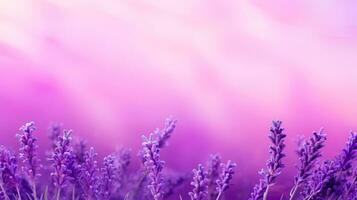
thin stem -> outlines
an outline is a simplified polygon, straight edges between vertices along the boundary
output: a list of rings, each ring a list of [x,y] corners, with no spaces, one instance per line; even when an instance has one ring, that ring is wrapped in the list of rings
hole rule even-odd
[[[18,200],[21,200],[21,195],[19,189],[19,187],[17,185],[16,187],[18,198]]]
[[[267,200],[268,193],[269,189],[269,185],[268,185],[265,191],[263,196],[263,200]]]
[[[58,187],[56,198],[56,200],[59,200],[60,199],[61,189],[62,188]]]
[[[37,196],[36,185],[34,181],[33,182],[33,196],[34,200],[37,200]]]
[[[222,192],[219,192],[218,196],[217,196],[216,200],[219,200],[222,194]]]
[[[48,186],[45,187],[44,195],[44,199],[42,200],[47,200]]]
[[[6,200],[10,200],[10,199],[5,190],[2,183],[0,183],[0,186]]]
[[[75,200],[75,187],[74,185],[72,192],[72,200]]]
[[[289,200],[293,200],[294,197],[299,186],[298,185],[294,185],[294,186],[290,192],[290,196]]]

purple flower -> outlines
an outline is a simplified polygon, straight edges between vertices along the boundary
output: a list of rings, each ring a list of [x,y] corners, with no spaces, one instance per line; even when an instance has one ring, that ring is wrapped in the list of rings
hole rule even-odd
[[[17,134],[17,137],[20,143],[20,152],[19,156],[22,161],[23,165],[22,169],[25,174],[29,177],[32,182],[40,175],[39,171],[41,166],[40,165],[40,161],[37,156],[37,148],[38,150],[37,139],[33,136],[33,132],[36,130],[34,122],[29,122],[22,126],[19,130],[23,132]]]
[[[93,147],[90,147],[84,154],[84,162],[82,163],[81,168],[79,179],[80,184],[81,188],[84,193],[83,195],[85,199],[90,199],[94,198],[96,193],[99,193],[98,184],[99,186],[98,175],[98,168],[96,159],[97,155]]]
[[[48,136],[51,142],[51,145],[52,149],[56,148],[56,144],[58,139],[58,137],[60,137],[62,133],[62,124],[58,123],[52,123],[49,128],[48,131]]]
[[[193,179],[191,183],[192,186],[194,187],[192,192],[189,193],[191,200],[202,200],[206,199],[208,193],[207,178],[207,174],[204,169],[204,167],[200,164],[199,164],[197,169],[193,169],[193,175],[194,173]]]
[[[313,136],[308,140],[304,140],[300,142],[299,148],[297,152],[299,160],[298,170],[298,174],[295,176],[294,181],[294,186],[291,191],[290,194],[290,199],[294,199],[293,198],[297,190],[302,183],[307,181],[308,179],[312,174],[316,163],[319,157],[321,157],[321,150],[324,145],[324,143],[326,140],[326,135],[323,131],[323,129],[322,129],[318,132],[313,132]]]
[[[357,147],[357,134],[356,132],[352,132],[351,131],[350,136],[346,144],[346,146],[343,150],[341,154],[337,159],[338,167],[340,170],[345,172],[346,171],[351,170],[352,166],[352,164],[354,161],[356,157]]]
[[[217,183],[220,173],[220,168],[222,163],[221,158],[218,154],[213,154],[215,155],[210,155],[210,157],[207,163],[207,171],[208,189],[208,195],[210,199],[214,199],[216,198],[218,194],[216,189]]]
[[[60,197],[61,188],[65,186],[68,182],[72,180],[71,174],[72,172],[71,168],[75,158],[73,155],[73,151],[71,145],[71,139],[72,141],[71,135],[72,131],[70,130],[64,130],[63,134],[64,135],[60,137],[59,136],[57,141],[56,146],[49,160],[52,161],[52,166],[54,170],[51,174],[52,178],[53,178],[53,182],[57,189],[57,199],[61,198]]]
[[[149,183],[148,187],[154,199],[155,200],[161,200],[163,197],[162,187],[163,183],[162,172],[164,164],[164,163],[160,158],[160,149],[158,146],[158,142],[153,138],[153,134],[151,134],[148,138],[144,136],[143,137],[142,149],[144,161],[144,165],[149,179]]]
[[[221,164],[222,171],[217,182],[217,192],[218,194],[216,200],[219,200],[224,191],[225,191],[229,188],[229,184],[233,176],[234,172],[234,168],[236,167],[236,163],[231,162],[233,161],[228,160],[226,164]]]
[[[117,181],[118,170],[116,164],[115,165],[116,159],[114,155],[109,155],[103,158],[103,167],[101,168],[101,172],[102,176],[100,188],[100,199],[109,199],[116,188],[115,182]]]
[[[272,143],[270,147],[269,154],[270,152],[270,158],[267,163],[267,168],[259,173],[264,177],[260,181],[260,183],[254,187],[254,190],[251,196],[250,200],[255,200],[266,199],[270,186],[273,185],[278,175],[280,175],[281,171],[284,166],[282,162],[282,158],[286,156],[283,152],[285,146],[284,141],[286,136],[283,132],[284,129],[281,127],[282,121],[273,121],[273,126],[271,127],[269,137]]]
[[[18,179],[16,174],[17,166],[17,159],[15,155],[4,147],[0,145],[0,183],[1,189],[0,191],[4,193],[2,194],[5,196],[17,196],[21,195],[15,193],[18,192]]]
[[[171,136],[176,127],[176,122],[178,121],[171,118],[167,118],[165,123],[165,127],[161,130],[157,129],[155,132],[157,134],[158,146],[160,148],[165,147],[163,146],[167,145],[167,141]]]

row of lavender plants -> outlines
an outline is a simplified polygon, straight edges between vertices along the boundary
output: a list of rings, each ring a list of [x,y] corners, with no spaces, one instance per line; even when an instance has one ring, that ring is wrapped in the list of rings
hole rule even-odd
[[[124,148],[104,157],[103,161],[98,163],[96,149],[87,146],[83,140],[76,141],[72,140],[72,130],[63,130],[61,125],[52,125],[49,132],[51,143],[51,148],[47,155],[48,161],[40,160],[38,154],[38,142],[34,134],[36,129],[34,123],[30,122],[21,127],[17,136],[20,146],[18,155],[3,146],[0,146],[0,199],[9,200],[14,199],[18,200],[27,199],[35,200],[60,199],[74,199],[107,200],[111,199],[146,200],[161,200],[175,194],[175,188],[182,184],[187,177],[170,173],[165,168],[165,163],[160,156],[160,151],[167,146],[167,141],[171,136],[176,126],[176,120],[167,119],[163,129],[157,129],[148,136],[142,136],[142,147],[138,154],[140,160],[142,164],[140,169],[135,172],[129,172],[128,167],[131,161],[131,151]],[[299,140],[297,154],[298,158],[297,171],[290,194],[282,195],[280,199],[327,200],[357,200],[357,169],[354,163],[357,149],[357,136],[356,132],[351,132],[345,147],[335,159],[325,161],[321,160],[321,150],[324,146],[326,139],[326,135],[322,129],[318,132],[314,132],[310,138]],[[237,164],[231,161],[223,162],[219,154],[211,155],[205,166],[200,164],[193,171],[191,179],[192,190],[188,195],[176,194],[177,199],[206,200],[217,200],[224,199],[224,194],[230,185]],[[281,121],[273,121],[269,136],[271,143],[269,150],[270,155],[265,168],[260,171],[261,179],[255,186],[249,200],[266,200],[270,190],[274,185],[284,166],[283,162],[286,136]]]

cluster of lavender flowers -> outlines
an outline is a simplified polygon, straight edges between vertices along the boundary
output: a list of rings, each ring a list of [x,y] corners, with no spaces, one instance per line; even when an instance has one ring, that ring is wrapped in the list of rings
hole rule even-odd
[[[0,145],[0,200],[46,200],[50,199],[95,200],[110,200],[114,199],[131,200],[162,200],[170,197],[174,199],[177,188],[190,179],[191,192],[185,195],[176,193],[176,199],[207,200],[225,200],[225,194],[231,185],[236,166],[232,161],[223,162],[221,156],[213,153],[205,164],[199,164],[193,171],[190,178],[186,175],[170,171],[165,165],[160,153],[168,145],[168,141],[176,127],[176,121],[168,117],[164,127],[142,137],[142,147],[138,154],[141,165],[140,169],[136,171],[128,170],[132,157],[130,149],[123,148],[104,157],[102,161],[98,160],[94,147],[89,147],[85,141],[72,139],[72,131],[63,129],[61,124],[52,124],[49,130],[49,138],[51,142],[50,151],[46,153],[47,159],[40,161],[37,140],[35,136],[36,128],[33,122],[27,123],[19,129],[17,136],[20,145],[18,154]],[[314,132],[310,138],[299,140],[297,154],[298,158],[297,173],[293,179],[290,194],[286,195],[282,194],[280,199],[298,200],[357,200],[357,168],[355,164],[357,147],[357,133],[351,132],[345,147],[340,154],[331,160],[321,161],[321,152],[327,138],[322,128],[319,132]],[[271,189],[275,184],[284,167],[283,161],[285,156],[285,140],[286,136],[281,121],[274,121],[268,135],[271,142],[269,149],[270,156],[264,169],[260,170],[261,178],[254,188],[249,200],[267,200]]]

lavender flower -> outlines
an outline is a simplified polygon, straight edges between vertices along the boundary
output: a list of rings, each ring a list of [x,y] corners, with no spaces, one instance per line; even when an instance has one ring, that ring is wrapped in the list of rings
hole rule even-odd
[[[283,167],[282,158],[286,156],[283,152],[285,147],[284,140],[286,136],[283,132],[284,129],[281,127],[282,121],[273,121],[273,126],[271,127],[269,137],[272,143],[269,152],[271,156],[267,163],[267,168],[265,171],[264,169],[259,173],[264,177],[260,181],[260,183],[254,187],[254,191],[251,195],[250,200],[254,200],[267,199],[268,192],[270,186],[274,184],[275,180],[280,173]]]
[[[227,160],[229,161],[225,164],[222,163],[221,165],[222,171],[217,182],[217,190],[218,194],[216,200],[219,200],[224,191],[225,191],[229,188],[229,184],[233,176],[234,172],[234,168],[236,167],[236,163],[231,162],[233,161]]]
[[[19,191],[18,184],[18,179],[16,174],[17,166],[17,159],[15,155],[4,147],[0,145],[0,182],[1,192],[2,192],[4,196],[15,196],[15,194],[19,197],[21,198]],[[14,192],[14,191],[18,193],[14,193]]]
[[[40,159],[38,159],[37,154],[38,145],[37,144],[37,139],[33,136],[33,132],[36,130],[34,122],[29,122],[18,129],[23,132],[17,134],[17,137],[20,143],[20,150],[19,148],[20,153],[19,156],[23,163],[22,170],[27,176],[30,180],[32,186],[33,192],[33,196],[34,200],[38,199],[37,198],[36,184],[35,181],[40,175],[39,171],[41,167],[40,163]]]
[[[310,200],[319,199],[338,199],[341,197],[346,196],[347,190],[348,179],[352,174],[352,164],[354,161],[357,148],[357,133],[352,132],[345,147],[342,152],[335,160],[331,161],[326,161],[314,174],[310,181],[305,187],[305,191],[303,191],[304,197],[309,196],[305,199],[312,199]]]
[[[23,164],[23,168],[22,168],[25,174],[33,181],[39,176],[40,176],[39,172],[40,166],[40,161],[37,156],[37,148],[38,150],[37,139],[33,136],[33,132],[36,130],[34,122],[29,122],[20,128],[21,133],[17,134],[20,144],[20,159],[22,160]]]
[[[58,123],[52,123],[49,128],[48,131],[48,136],[51,142],[51,145],[52,149],[56,148],[56,145],[58,137],[60,137],[62,133],[62,124]]]
[[[167,118],[165,123],[165,127],[161,130],[158,130],[158,129],[155,131],[158,137],[158,147],[161,148],[167,145],[167,141],[171,136],[176,127],[176,122],[178,121],[171,118]]]
[[[55,185],[57,189],[57,197],[55,198],[59,199],[60,197],[61,188],[65,186],[68,181],[72,180],[71,177],[72,169],[71,171],[71,166],[75,158],[73,155],[72,147],[70,145],[72,140],[71,135],[72,131],[70,130],[64,130],[63,135],[64,136],[59,137],[57,141],[56,146],[49,160],[52,161],[53,165],[52,165],[54,170],[51,174],[52,177]]]
[[[215,155],[210,155],[210,157],[207,164],[207,171],[208,189],[208,196],[210,199],[214,199],[218,196],[216,188],[217,184],[217,181],[219,177],[220,173],[220,168],[222,163],[221,161],[221,157],[217,154],[213,154]]]
[[[103,168],[101,168],[102,178],[101,182],[100,191],[101,196],[100,199],[104,199],[107,200],[111,197],[112,193],[115,189],[115,183],[117,179],[117,176],[118,170],[115,164],[115,161],[116,159],[114,155],[109,155],[103,158]]]
[[[322,129],[318,132],[313,132],[313,136],[308,140],[302,141],[297,152],[299,158],[298,173],[295,177],[294,180],[294,186],[291,191],[290,194],[290,200],[292,200],[297,190],[302,183],[307,181],[307,180],[311,175],[315,166],[316,162],[319,157],[321,157],[321,149],[324,145],[324,143],[326,140],[326,135],[323,131],[323,129]]]
[[[99,181],[98,180],[98,171],[97,162],[96,160],[97,154],[92,146],[84,154],[84,161],[82,165],[81,164],[81,169],[79,177],[79,181],[80,183],[81,189],[84,193],[83,195],[85,199],[91,199],[95,198],[95,194],[100,192],[98,188]]]
[[[204,167],[200,164],[199,164],[197,169],[194,169],[193,171],[194,177],[193,175],[193,180],[191,183],[191,184],[194,188],[192,192],[189,193],[191,200],[204,200],[207,196],[208,192],[207,179],[207,174],[204,169]]]
[[[117,176],[118,182],[117,180],[118,188],[123,189],[123,183],[127,177],[126,175],[127,175],[128,166],[130,165],[131,157],[131,152],[129,149],[123,148],[117,152],[115,156],[116,156],[115,160],[115,164],[118,172]]]
[[[144,136],[143,137],[143,141],[142,146],[143,148],[142,153],[143,151],[144,164],[146,171],[149,177],[149,183],[148,187],[154,199],[155,200],[161,200],[163,197],[162,187],[163,183],[162,172],[164,164],[164,163],[160,158],[160,148],[158,147],[158,143],[157,141],[153,139],[153,134],[151,134],[148,138]]]

